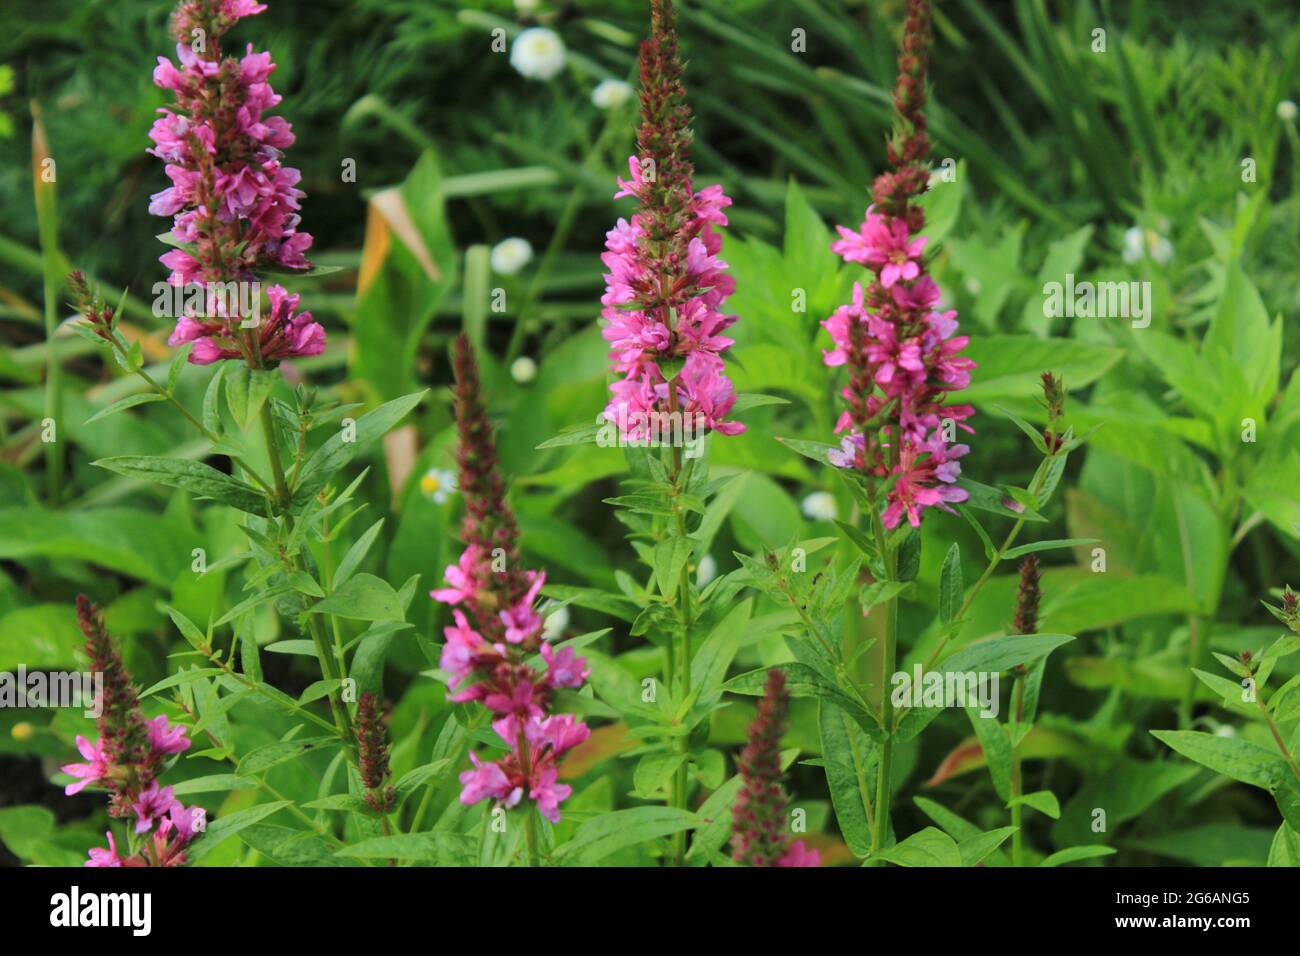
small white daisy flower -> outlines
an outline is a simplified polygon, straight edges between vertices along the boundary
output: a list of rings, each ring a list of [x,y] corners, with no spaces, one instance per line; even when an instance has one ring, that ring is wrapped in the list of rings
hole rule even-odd
[[[423,494],[436,504],[442,504],[446,502],[451,494],[457,491],[457,479],[455,473],[441,469],[431,468],[420,478],[420,487]]]
[[[533,249],[531,245],[526,239],[519,237],[510,237],[500,242],[493,247],[490,253],[490,265],[493,271],[500,275],[514,275],[521,271],[533,257]]]
[[[802,500],[801,509],[804,515],[811,520],[831,521],[838,517],[838,513],[835,498],[831,493],[824,491],[817,491],[809,494]]]
[[[1160,265],[1167,264],[1173,257],[1174,250],[1171,241],[1153,229],[1145,229],[1140,226],[1132,226],[1124,232],[1122,259],[1127,264],[1134,264],[1147,256]]]
[[[1276,109],[1279,119],[1290,122],[1296,120],[1298,112],[1297,104],[1291,100],[1284,100],[1279,102]]]
[[[630,85],[624,81],[612,79],[607,79],[600,82],[592,92],[592,101],[595,106],[603,110],[613,109],[622,106],[632,95],[633,91]]]
[[[537,363],[531,358],[527,356],[520,356],[510,365],[510,375],[516,383],[527,384],[535,378],[537,371]]]
[[[716,577],[718,568],[717,563],[712,555],[706,554],[699,560],[696,575],[696,580],[697,586],[702,588],[709,584]]]
[[[557,33],[543,27],[532,27],[521,32],[515,39],[511,47],[510,62],[517,72],[529,79],[550,80],[565,67],[566,55],[565,45]]]

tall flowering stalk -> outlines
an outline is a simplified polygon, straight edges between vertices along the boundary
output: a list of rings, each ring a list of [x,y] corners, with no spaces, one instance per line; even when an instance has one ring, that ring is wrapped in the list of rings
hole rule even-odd
[[[732,848],[734,860],[751,866],[814,867],[820,863],[819,851],[807,849],[802,840],[789,841],[786,835],[786,820],[789,800],[783,786],[780,758],[780,740],[788,728],[790,697],[785,688],[785,674],[776,668],[768,671],[764,695],[758,705],[756,718],[748,728],[747,743],[736,763],[743,782],[733,808]]]
[[[692,135],[677,43],[676,16],[671,0],[651,0],[651,35],[639,46],[641,123],[638,133],[638,154],[629,158],[630,180],[619,180],[615,198],[635,197],[640,209],[628,220],[620,219],[607,236],[603,334],[611,346],[612,369],[617,376],[603,417],[617,428],[620,440],[632,445],[671,445],[672,459],[659,491],[672,515],[669,528],[658,528],[654,535],[670,554],[690,554],[686,513],[679,500],[689,484],[681,447],[711,431],[730,436],[744,432],[744,424],[728,419],[737,398],[721,355],[734,341],[724,334],[737,318],[720,310],[736,285],[719,256],[729,200],[719,184],[695,191],[689,151]],[[660,585],[676,617],[675,633],[667,643],[666,671],[674,692],[686,700],[691,690],[691,632],[693,612],[688,560],[666,562],[677,582]],[[670,804],[683,809],[688,803],[687,736],[679,735],[674,742],[682,756],[672,782]],[[673,836],[673,863],[683,865],[687,853],[684,829]]]
[[[853,299],[823,323],[835,345],[824,354],[827,366],[848,365],[851,382],[842,392],[846,405],[835,430],[845,435],[831,461],[838,466],[857,468],[881,482],[890,481],[882,517],[885,528],[895,528],[904,516],[916,528],[925,509],[965,500],[968,492],[954,485],[961,470],[957,460],[969,451],[967,445],[948,445],[941,426],[946,418],[970,433],[965,421],[975,413],[972,405],[948,404],[949,393],[967,387],[975,362],[959,354],[969,339],[957,335],[956,311],[941,309],[939,288],[926,271],[923,210],[914,202],[929,186],[929,143],[923,110],[930,38],[929,0],[909,0],[894,98],[898,119],[887,153],[893,169],[878,176],[873,186],[874,202],[857,230],[837,226],[841,238],[831,248],[847,261],[868,266],[874,276],[865,286],[855,283]]]
[[[652,0],[652,35],[640,45],[641,125],[638,134],[639,155],[629,158],[630,180],[619,180],[615,199],[631,195],[641,206],[630,220],[620,219],[608,234],[605,253],[604,336],[611,344],[612,370],[623,377],[613,384],[605,416],[627,440],[646,440],[656,420],[667,421],[669,415],[701,416],[707,429],[734,436],[744,430],[742,423],[726,420],[736,398],[720,354],[734,342],[723,334],[737,317],[719,311],[736,284],[719,257],[723,238],[714,228],[728,225],[724,209],[732,203],[717,184],[695,192],[689,155],[691,111],[686,103],[672,0]]]
[[[198,365],[236,358],[248,366],[250,375],[269,376],[273,362],[321,353],[325,347],[325,329],[307,312],[298,312],[299,297],[274,284],[265,289],[271,313],[262,315],[258,276],[267,272],[307,272],[312,264],[303,255],[312,243],[311,235],[300,230],[300,171],[283,164],[283,151],[295,141],[289,122],[282,117],[265,115],[282,100],[268,82],[275,68],[270,55],[247,46],[244,57],[224,56],[220,40],[244,18],[265,12],[267,5],[249,0],[181,0],[170,21],[179,65],[161,56],[152,78],[157,86],[175,93],[174,107],[162,109],[149,134],[155,145],[149,152],[163,160],[172,186],[152,196],[151,213],[173,217],[172,231],[162,238],[175,247],[159,258],[171,271],[169,284],[182,287],[197,286],[202,295],[183,294],[184,309],[168,342],[173,346],[193,342],[188,361]],[[240,459],[246,473],[268,493],[270,513],[281,516],[283,531],[293,531],[293,480],[303,476],[302,460],[286,475],[271,401],[264,400],[257,409],[273,480],[266,482]],[[325,680],[344,678],[341,651],[336,674],[318,615],[305,615]],[[329,702],[339,736],[351,742],[352,727],[350,710],[331,694]],[[279,547],[278,556],[299,573],[308,570],[299,545]],[[298,455],[311,420],[300,401]],[[208,427],[186,414],[210,440],[219,440]]]
[[[842,392],[846,406],[836,425],[842,443],[829,456],[832,464],[864,475],[883,577],[892,583],[897,577],[897,550],[886,534],[905,518],[913,528],[919,527],[922,514],[930,506],[944,509],[969,497],[956,483],[968,445],[948,443],[951,425],[973,432],[965,423],[975,412],[969,404],[948,404],[949,394],[968,386],[974,362],[960,354],[968,339],[957,335],[956,312],[941,308],[939,288],[926,271],[924,213],[915,200],[928,188],[930,147],[924,111],[931,34],[929,0],[909,0],[893,97],[897,118],[887,153],[892,169],[878,176],[873,185],[873,202],[857,230],[838,227],[840,238],[831,248],[847,261],[864,265],[873,273],[866,285],[855,283],[852,300],[823,322],[834,346],[823,355],[827,366],[849,366],[849,382]],[[873,849],[882,849],[888,842],[894,711],[889,693],[881,693],[881,724],[886,735],[881,750]],[[886,687],[895,667],[897,639],[897,597],[887,601],[880,687]],[[874,505],[883,499],[883,511]]]
[[[239,315],[229,299],[213,287],[217,283],[254,283],[259,272],[309,269],[304,253],[313,242],[310,234],[299,231],[300,171],[283,164],[283,151],[295,141],[290,125],[283,117],[263,115],[281,101],[268,81],[275,67],[268,52],[254,52],[250,43],[243,58],[223,55],[219,40],[243,18],[264,12],[267,5],[246,0],[183,0],[172,16],[178,65],[160,56],[153,77],[156,85],[175,93],[174,107],[162,109],[149,134],[155,145],[149,152],[164,161],[172,186],[152,196],[151,213],[174,218],[168,241],[175,247],[160,257],[174,286],[204,285],[206,307],[179,316],[169,344],[194,343],[189,360],[197,365],[239,357],[256,369],[283,358],[320,354],[325,344],[325,331],[307,312],[297,313],[298,298],[275,284],[266,289],[272,306],[270,317]]]
[[[1014,667],[1014,683],[1012,692],[1011,739],[1011,767],[1010,784],[1012,800],[1011,824],[1015,829],[1012,835],[1012,862],[1016,867],[1023,864],[1022,804],[1013,801],[1023,795],[1021,742],[1022,726],[1033,716],[1026,711],[1026,696],[1029,683],[1033,683],[1035,691],[1041,678],[1044,661],[1040,661],[1030,667],[1021,664]],[[1011,633],[1021,635],[1038,633],[1038,616],[1041,597],[1039,561],[1036,555],[1030,553],[1021,564],[1015,615]]]
[[[169,757],[187,750],[192,745],[183,726],[171,726],[164,715],[146,721],[141,711],[136,690],[98,610],[84,595],[77,598],[77,614],[92,672],[103,675],[103,697],[97,725],[100,737],[93,743],[79,734],[75,743],[85,762],[66,765],[60,769],[77,779],[64,789],[69,796],[89,786],[103,787],[109,794],[109,816],[134,820],[127,848],[119,848],[111,831],[107,833],[108,849],[91,849],[86,867],[177,866],[185,864],[185,848],[202,826],[203,809],[184,807],[175,797],[171,786],[161,786],[158,779]]]
[[[508,809],[530,799],[543,817],[556,824],[561,817],[559,805],[573,790],[558,781],[558,758],[590,736],[587,726],[571,714],[552,712],[553,690],[581,687],[590,670],[571,648],[556,650],[543,638],[543,623],[534,606],[546,573],[521,568],[516,520],[506,498],[473,351],[466,335],[456,340],[454,361],[457,429],[459,440],[459,485],[467,507],[461,535],[466,546],[457,563],[446,568],[447,587],[431,592],[433,599],[453,606],[454,625],[447,627],[439,666],[448,674],[454,702],[478,701],[493,714],[493,728],[508,749],[504,757],[489,762],[470,752],[473,768],[461,774],[461,802],[468,805],[492,798]],[[525,826],[530,865],[537,863],[538,850],[533,811],[526,805]],[[529,662],[537,654],[543,659],[540,671]]]

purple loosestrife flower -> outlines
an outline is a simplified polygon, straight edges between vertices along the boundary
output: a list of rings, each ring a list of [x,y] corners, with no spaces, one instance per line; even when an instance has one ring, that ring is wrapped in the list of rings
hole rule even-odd
[[[172,787],[160,785],[157,778],[167,757],[187,750],[192,745],[183,726],[171,726],[164,715],[146,721],[140,710],[137,692],[97,608],[81,595],[77,600],[77,613],[92,671],[104,675],[103,698],[97,724],[100,736],[93,744],[83,736],[76,737],[77,748],[87,763],[66,765],[61,770],[78,779],[64,789],[69,796],[90,785],[102,785],[110,794],[109,816],[135,819],[134,830],[138,835],[155,830],[138,855],[123,858],[109,832],[109,849],[92,849],[87,866],[181,865],[185,862],[184,848],[193,837],[202,809],[184,807],[175,797]]]
[[[543,640],[542,620],[533,606],[546,576],[520,568],[517,524],[505,494],[473,352],[466,335],[458,337],[455,350],[456,416],[459,441],[459,485],[467,507],[462,534],[467,545],[458,562],[445,570],[449,587],[431,592],[433,599],[453,605],[453,625],[447,627],[439,666],[449,675],[450,699],[457,702],[480,701],[495,717],[492,726],[509,751],[498,761],[485,761],[471,751],[472,768],[460,774],[462,804],[493,798],[509,809],[525,799],[534,800],[540,813],[553,823],[560,820],[559,804],[571,794],[572,787],[559,783],[558,760],[564,753],[586,740],[590,729],[572,715],[551,713],[551,696],[556,688],[578,688],[590,673],[585,661],[568,648],[556,650]],[[527,660],[539,653],[544,667],[536,670]]]
[[[630,180],[620,180],[615,198],[631,196],[639,201],[641,210],[609,231],[603,261],[607,269],[602,316],[608,321],[602,333],[610,343],[613,370],[623,377],[611,386],[612,398],[604,414],[626,440],[644,441],[653,429],[652,417],[679,412],[724,435],[742,433],[744,425],[727,419],[736,398],[720,354],[734,342],[723,334],[737,318],[719,311],[736,285],[719,256],[723,238],[714,228],[728,225],[724,209],[732,203],[717,184],[695,192],[689,155],[691,111],[686,104],[671,0],[653,0],[652,35],[640,48],[642,124],[638,136],[639,155],[629,158]]]
[[[733,808],[732,848],[735,861],[753,866],[814,867],[820,864],[819,852],[806,847],[802,840],[788,841],[785,831],[788,798],[783,787],[780,760],[780,741],[788,727],[789,695],[785,688],[785,674],[777,668],[768,671],[764,696],[759,703],[756,717],[748,729],[748,742],[736,763],[743,782]]]
[[[839,450],[829,455],[832,465],[858,469],[882,482],[892,478],[882,519],[887,528],[895,528],[904,517],[916,528],[925,509],[966,500],[968,493],[956,485],[966,444],[948,444],[942,425],[946,418],[972,434],[965,421],[975,413],[971,405],[947,403],[950,393],[967,387],[975,362],[959,354],[969,340],[957,334],[956,311],[942,309],[939,289],[927,272],[925,260],[924,213],[914,200],[928,188],[928,139],[924,109],[930,26],[929,0],[909,0],[894,98],[898,119],[887,153],[894,169],[879,176],[873,186],[874,201],[857,231],[838,226],[840,238],[831,248],[847,261],[867,266],[874,275],[867,285],[855,284],[852,301],[822,323],[835,346],[824,353],[827,366],[849,366],[849,383],[842,393],[847,405],[834,430],[845,434]]]
[[[168,344],[195,343],[189,360],[197,365],[240,356],[257,368],[272,360],[318,354],[324,349],[325,331],[307,312],[295,314],[298,299],[276,284],[268,289],[273,314],[253,328],[241,328],[240,319],[212,288],[213,283],[253,282],[258,272],[270,269],[306,270],[311,266],[304,254],[313,241],[310,234],[299,231],[300,171],[282,164],[283,151],[295,141],[290,125],[283,117],[264,115],[282,99],[267,82],[275,67],[268,52],[256,53],[250,43],[243,57],[223,56],[219,40],[242,18],[264,12],[266,5],[239,0],[185,0],[173,13],[172,26],[179,66],[160,56],[154,74],[154,84],[175,94],[174,108],[162,108],[149,134],[155,145],[149,152],[164,161],[171,186],[151,197],[150,213],[174,218],[170,237],[177,246],[161,256],[173,285],[204,284],[208,292],[206,314],[181,316]]]

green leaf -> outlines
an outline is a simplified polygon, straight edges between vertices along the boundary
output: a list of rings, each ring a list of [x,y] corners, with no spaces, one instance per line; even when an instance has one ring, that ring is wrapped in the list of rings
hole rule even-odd
[[[151,696],[159,691],[189,683],[196,680],[203,679],[208,676],[224,673],[220,668],[188,668],[160,680],[140,693],[140,698],[143,699]]]
[[[1073,547],[1099,543],[1097,538],[1070,538],[1039,541],[1011,548],[1003,554],[1003,560],[1010,560],[1031,553],[1059,548]]]
[[[676,771],[686,761],[686,754],[675,752],[661,752],[643,755],[635,767],[633,779],[635,795],[645,799],[658,799],[662,797],[661,791],[672,779]]]
[[[1048,455],[1048,448],[1040,430],[1013,412],[999,405],[994,405],[996,410],[1016,424],[1031,440],[1038,451],[1044,455]]]
[[[260,491],[201,462],[154,456],[119,456],[93,461],[93,465],[124,476],[182,489],[230,505],[248,513],[263,516],[267,514],[267,500]]]
[[[238,761],[237,774],[242,777],[246,777],[262,773],[288,761],[301,759],[305,754],[328,746],[340,744],[336,738],[321,736],[276,742],[254,749]]]
[[[1271,791],[1277,788],[1291,771],[1279,753],[1238,737],[1223,737],[1213,734],[1190,731],[1170,731],[1152,730],[1152,735],[1183,756],[1224,776]]]
[[[819,700],[818,717],[823,766],[837,822],[846,844],[857,857],[866,858],[871,853],[872,837],[866,809],[873,778],[869,771],[875,762],[876,744],[842,710],[825,700]]]
[[[385,519],[381,518],[365,531],[349,549],[340,562],[334,574],[333,583],[335,590],[343,585],[360,564],[373,544],[383,526]]]
[[[947,553],[941,570],[939,590],[939,615],[941,622],[947,624],[955,618],[961,606],[964,594],[964,588],[959,545],[954,542]]]
[[[543,595],[566,604],[571,604],[601,612],[628,622],[633,621],[636,616],[632,600],[622,595],[608,592],[594,588],[587,588],[564,585],[546,585],[542,590]]]
[[[830,462],[827,456],[829,452],[839,450],[839,445],[830,445],[820,442],[788,438],[777,436],[776,441],[805,457],[828,466]]]
[[[203,834],[186,851],[190,863],[197,863],[214,850],[220,843],[244,829],[291,805],[291,801],[284,800],[266,804],[260,804],[219,818],[208,826]]]
[[[412,769],[399,778],[394,785],[395,794],[398,804],[424,784],[442,774],[452,762],[450,758],[442,758]]]
[[[581,824],[571,838],[555,850],[553,857],[556,861],[571,865],[592,865],[623,849],[699,826],[702,821],[694,813],[674,807],[640,806],[605,814]]]
[[[939,669],[945,672],[1007,671],[1019,664],[1028,664],[1051,653],[1055,649],[1074,640],[1074,636],[1058,634],[1037,634],[1033,635],[1010,635],[991,639],[968,645],[949,656],[941,664]]]
[[[733,414],[748,410],[757,407],[791,404],[788,399],[776,396],[758,393],[738,393],[735,398],[735,402],[732,408]]]
[[[988,512],[1011,518],[1022,519],[1029,521],[1042,521],[1046,520],[1033,509],[1017,502],[1012,489],[1000,489],[964,478],[959,478],[956,484],[967,492],[969,496],[965,503],[965,507]]]
[[[851,524],[837,519],[833,519],[836,525],[848,540],[852,543],[866,556],[870,558],[876,556],[876,548],[874,543],[862,530]]]
[[[1099,845],[1069,847],[1054,853],[1045,858],[1038,866],[1043,867],[1054,867],[1074,862],[1112,855],[1117,852],[1114,848]]]
[[[1011,798],[1012,753],[1010,739],[1004,726],[995,718],[981,716],[979,706],[967,706],[965,709],[983,751],[989,772],[997,794],[1005,802]]]
[[[393,859],[403,861],[438,861],[447,862],[449,857],[463,856],[467,851],[472,853],[471,838],[463,834],[445,831],[428,831],[422,832],[373,837],[336,851],[339,857],[365,859]]]
[[[1041,370],[1051,369],[1076,389],[1094,382],[1119,361],[1123,354],[1122,349],[1088,343],[1074,339],[1050,338],[1044,339],[1029,335],[981,335],[972,337],[965,353],[980,366],[970,386],[961,393],[964,400],[979,404],[1011,398],[1032,398],[1041,394]]]
[[[350,578],[331,594],[308,609],[308,613],[328,613],[350,619],[370,621],[402,620],[405,612],[396,592],[386,581],[367,573],[361,573]]]
[[[935,827],[926,827],[894,846],[877,851],[872,858],[883,860],[907,867],[959,867],[963,865],[958,845],[951,837]]]
[[[358,452],[367,447],[394,427],[398,422],[419,405],[427,390],[422,390],[385,403],[357,418],[351,429],[343,428],[326,440],[306,462],[294,491],[291,511],[298,514],[315,498],[316,494],[350,462]]]
[[[899,581],[908,582],[914,580],[919,572],[920,566],[922,546],[922,538],[918,530],[908,527],[898,550],[897,563],[897,576]]]
[[[547,440],[536,446],[537,449],[587,444],[594,444],[601,430],[610,424],[604,421],[593,423],[569,426],[561,430],[559,434]]]
[[[692,540],[686,537],[675,536],[663,539],[656,546],[654,554],[654,570],[660,593],[666,597],[675,594],[681,572],[690,556]]]
[[[978,834],[960,841],[958,846],[962,867],[974,867],[980,863],[1000,846],[1010,836],[1016,831],[1015,827],[1008,826]]]
[[[913,586],[912,582],[896,581],[876,581],[864,587],[859,596],[860,605],[864,614],[868,613],[873,607],[886,602],[907,590]]]
[[[178,796],[197,793],[224,792],[239,790],[256,789],[257,785],[255,781],[243,778],[233,774],[214,774],[182,781],[172,785],[174,793]]]
[[[248,677],[254,681],[261,682],[263,678],[258,647],[254,631],[250,628],[243,631],[240,635],[241,671]]]
[[[241,428],[246,428],[251,421],[258,417],[262,406],[276,383],[281,377],[279,371],[250,369],[246,365],[235,364],[224,375],[227,405],[232,415]]]
[[[229,363],[222,362],[210,380],[204,396],[202,408],[202,418],[204,426],[211,433],[220,435],[222,431],[220,408],[221,385]]]
[[[880,739],[883,735],[876,714],[866,708],[842,689],[834,685],[810,666],[804,663],[785,663],[775,666],[785,674],[787,691],[793,698],[816,698],[828,700],[843,710],[850,716],[874,739]],[[774,668],[760,668],[734,677],[724,683],[722,690],[752,696],[762,696],[765,692],[767,672]]]
[[[1300,867],[1300,834],[1285,821],[1277,831],[1270,849],[1267,863],[1268,867]]]
[[[166,396],[148,391],[147,393],[138,393],[119,400],[99,411],[85,422],[87,425],[113,414],[137,406],[165,400]]]
[[[1019,804],[1029,806],[1053,819],[1059,819],[1061,813],[1058,800],[1052,792],[1044,790],[1026,794],[1011,799],[1006,804],[1008,808]]]

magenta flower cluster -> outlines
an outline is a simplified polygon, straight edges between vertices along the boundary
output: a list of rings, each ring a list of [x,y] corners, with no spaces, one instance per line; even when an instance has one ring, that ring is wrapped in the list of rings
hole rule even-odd
[[[491,643],[473,626],[459,605],[483,606],[488,595],[466,589],[488,569],[476,544],[469,544],[458,563],[447,568],[446,576],[453,586],[431,592],[434,599],[453,605],[454,625],[447,627],[439,666],[449,675],[453,702],[479,701],[495,715],[492,727],[510,751],[500,760],[488,762],[470,753],[474,768],[461,774],[462,802],[469,805],[490,797],[510,809],[526,796],[535,801],[543,816],[555,823],[560,819],[559,803],[571,795],[572,787],[558,782],[558,757],[588,738],[589,728],[570,714],[547,714],[550,695],[557,688],[579,688],[589,674],[586,662],[567,647],[557,651],[541,637],[542,620],[532,606],[545,578],[544,572],[526,572],[531,584],[520,602],[497,612],[505,640]],[[538,670],[524,660],[526,647],[539,650],[544,669]]]
[[[828,455],[833,465],[858,470],[887,486],[884,526],[895,529],[904,517],[917,528],[924,510],[966,500],[969,492],[957,485],[961,458],[970,450],[965,444],[949,444],[957,428],[974,433],[965,423],[975,412],[969,404],[948,404],[949,393],[968,387],[974,362],[960,353],[969,340],[957,334],[956,312],[942,307],[939,288],[928,274],[925,259],[924,211],[915,200],[930,186],[926,161],[930,148],[924,109],[930,37],[930,10],[926,0],[908,0],[894,95],[897,125],[886,150],[893,169],[879,174],[872,187],[874,202],[856,231],[838,226],[840,238],[831,248],[847,261],[866,266],[875,275],[866,287],[855,283],[852,301],[823,322],[835,346],[824,353],[827,366],[848,365],[851,378],[843,393],[847,405],[834,430],[844,435],[839,448]]]
[[[162,108],[149,134],[155,145],[149,152],[163,160],[172,186],[154,195],[149,209],[154,215],[174,217],[170,241],[177,246],[160,257],[174,285],[205,284],[211,293],[206,316],[182,316],[168,344],[195,343],[189,361],[202,365],[226,358],[244,357],[260,368],[264,361],[319,354],[325,346],[325,330],[306,313],[294,315],[297,299],[277,285],[267,290],[273,306],[269,320],[259,321],[254,334],[222,303],[210,303],[213,283],[252,282],[260,271],[309,269],[305,253],[312,243],[311,235],[300,230],[300,171],[283,164],[283,151],[295,141],[290,125],[283,117],[264,115],[282,100],[268,82],[275,67],[268,52],[255,53],[250,43],[243,58],[222,56],[218,40],[241,18],[263,12],[265,5],[241,0],[194,0],[179,7],[173,20],[179,66],[160,56],[153,77],[156,85],[175,93],[175,108]]]
[[[543,638],[543,621],[534,607],[546,573],[518,568],[517,529],[496,464],[495,448],[480,390],[477,368],[468,339],[462,335],[456,342],[455,364],[461,488],[466,506],[463,536],[467,546],[457,562],[445,570],[448,587],[432,591],[430,596],[453,607],[454,625],[447,627],[439,666],[448,676],[452,702],[478,701],[495,715],[492,726],[509,751],[498,761],[484,761],[471,752],[473,767],[460,775],[464,805],[493,798],[509,809],[528,797],[553,824],[560,819],[559,804],[573,793],[570,785],[559,783],[559,757],[588,738],[590,729],[572,715],[550,713],[552,696],[557,689],[581,687],[590,672],[585,660],[568,647],[557,650]],[[494,552],[503,564],[494,570]]]
[[[177,865],[183,861],[184,849],[193,837],[203,812],[202,808],[187,808],[175,797],[172,786],[161,786],[156,778],[145,784],[140,766],[123,766],[117,763],[105,745],[105,738],[101,737],[92,744],[85,736],[76,737],[77,748],[86,762],[64,765],[62,771],[78,779],[65,787],[65,794],[72,795],[93,784],[102,784],[135,776],[135,786],[123,791],[127,808],[135,816],[134,832],[139,836],[157,828],[144,852],[152,865]],[[170,726],[165,715],[146,721],[149,751],[144,767],[158,767],[165,757],[185,751],[192,745],[183,726]],[[106,833],[109,848],[91,848],[86,867],[113,867],[145,864],[121,856],[111,831]]]
[[[853,377],[843,392],[849,406],[836,422],[836,433],[845,433],[839,449],[829,454],[832,465],[860,469],[882,478],[894,477],[882,521],[891,530],[905,517],[915,528],[924,509],[964,501],[969,494],[955,484],[960,473],[959,459],[970,450],[966,444],[948,444],[942,426],[945,418],[966,432],[974,432],[964,421],[975,413],[972,405],[945,404],[948,393],[967,387],[975,362],[960,354],[969,338],[957,335],[956,311],[941,309],[939,288],[930,276],[920,273],[925,237],[909,238],[904,221],[888,218],[871,208],[857,232],[839,226],[841,238],[831,248],[848,261],[868,265],[877,275],[867,289],[855,282],[852,300],[822,323],[835,346],[823,354],[827,366],[851,365]],[[897,450],[891,455],[890,443],[897,434]]]
[[[93,743],[84,736],[76,736],[77,749],[86,762],[64,765],[62,771],[76,779],[64,788],[69,797],[92,785],[102,786],[110,794],[110,816],[134,818],[134,835],[153,834],[134,854],[121,855],[111,832],[107,833],[109,847],[92,849],[86,866],[177,866],[185,863],[185,848],[203,824],[204,812],[201,808],[186,808],[174,795],[173,787],[160,785],[158,779],[167,758],[191,748],[185,727],[170,725],[165,715],[146,720],[139,710],[138,695],[98,611],[83,595],[77,599],[78,624],[86,638],[86,652],[93,670],[104,675],[101,715],[96,722],[101,736]]]
[[[653,415],[672,412],[668,383],[660,363],[675,359],[682,363],[675,381],[677,410],[688,416],[702,415],[707,428],[730,436],[744,431],[743,423],[725,420],[736,400],[720,354],[735,342],[723,334],[737,317],[720,312],[724,300],[734,291],[735,283],[719,255],[723,238],[714,228],[728,225],[724,209],[732,203],[718,184],[694,193],[689,180],[684,185],[689,198],[679,239],[687,248],[678,279],[671,279],[648,239],[642,213],[621,220],[608,233],[603,261],[606,267],[603,317],[609,321],[602,333],[610,343],[613,370],[625,377],[611,385],[612,398],[603,415],[630,441],[646,438]],[[630,157],[631,180],[621,180],[615,198],[633,196],[648,202],[648,190],[637,157]]]

